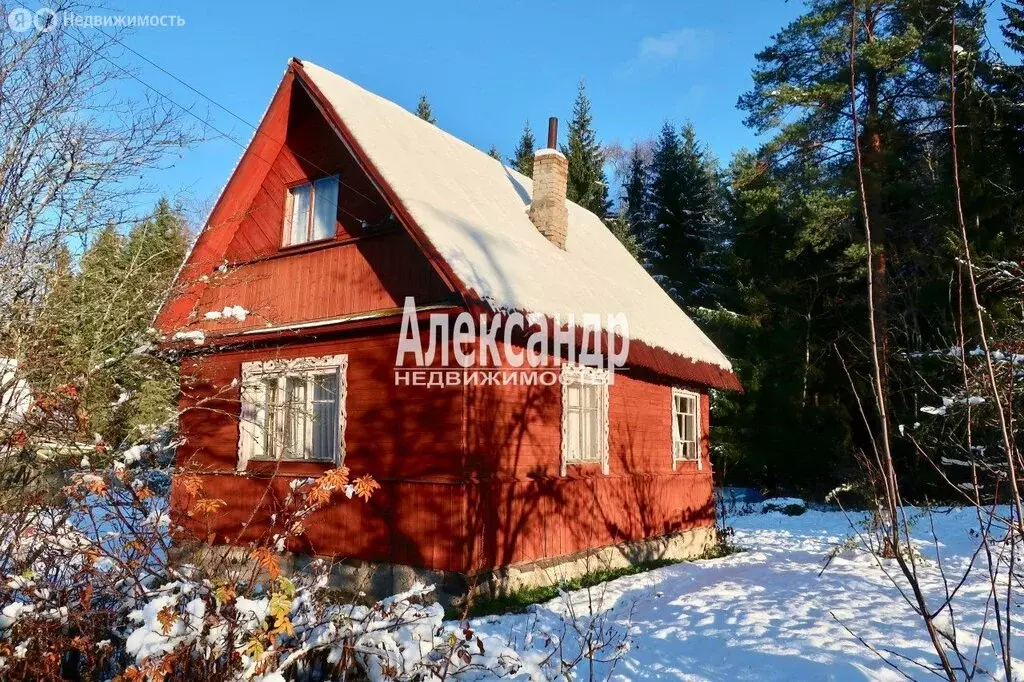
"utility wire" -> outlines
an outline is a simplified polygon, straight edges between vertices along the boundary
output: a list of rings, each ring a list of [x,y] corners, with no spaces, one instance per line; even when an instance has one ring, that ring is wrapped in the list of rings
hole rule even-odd
[[[83,40],[69,32],[64,33],[81,46],[89,50],[130,78],[174,105],[191,117],[220,136],[232,142],[244,151],[250,149],[251,145],[246,145],[214,125],[164,92],[144,80]],[[258,127],[230,109],[132,48],[117,38],[99,29],[95,29],[110,41],[116,43],[136,56],[239,121],[254,130],[256,135],[260,135],[274,143],[284,144],[284,142],[262,131]],[[339,177],[339,183],[374,204],[379,203],[373,198],[368,196]],[[332,174],[313,161],[293,151],[291,152],[299,159],[306,162],[325,175]],[[253,152],[259,158],[268,164],[270,169],[282,183],[289,184],[273,167],[273,161]],[[370,222],[341,207],[342,211],[365,225]],[[339,207],[336,198],[333,206],[336,211]]]

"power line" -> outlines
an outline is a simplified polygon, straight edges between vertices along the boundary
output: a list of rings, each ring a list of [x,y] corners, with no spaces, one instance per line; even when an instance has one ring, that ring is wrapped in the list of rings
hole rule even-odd
[[[251,150],[251,145],[246,145],[200,116],[167,94],[147,82],[92,46],[68,32],[64,32],[81,46],[87,49],[116,68],[124,74],[177,107],[206,127],[235,144],[243,150]],[[262,131],[258,127],[193,86],[116,38],[99,29],[96,29],[106,38],[122,47],[231,116],[254,130],[256,135],[260,135],[277,144],[285,144],[285,140],[280,140]],[[378,202],[343,180],[339,174],[339,183],[373,204]],[[336,198],[334,202],[335,212],[339,209],[364,225],[370,223],[366,219],[356,215],[339,205]],[[296,158],[306,162],[325,175],[331,174],[314,161],[292,151]],[[273,161],[253,152],[259,158],[267,163],[269,168],[283,184],[289,184],[273,166]]]

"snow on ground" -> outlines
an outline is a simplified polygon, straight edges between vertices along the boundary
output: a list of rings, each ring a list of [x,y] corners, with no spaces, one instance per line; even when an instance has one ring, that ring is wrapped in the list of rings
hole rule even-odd
[[[778,513],[748,515],[730,520],[736,531],[735,542],[746,550],[720,559],[679,564],[624,578],[587,590],[578,591],[537,607],[532,614],[480,618],[473,623],[476,630],[521,636],[538,626],[561,635],[570,601],[577,613],[586,613],[588,597],[622,629],[632,628],[629,652],[611,669],[598,670],[596,679],[643,680],[906,680],[857,639],[926,663],[936,660],[920,622],[870,555],[846,545],[821,573],[829,553],[855,535],[848,518],[839,512],[809,511],[795,518]],[[959,576],[975,548],[968,531],[975,522],[972,511],[961,509],[934,514],[942,561],[948,575]],[[981,564],[958,598],[955,617],[958,632],[976,631],[983,618],[988,587]],[[928,517],[920,514],[911,531],[927,564],[925,586],[935,605],[941,602],[942,586]],[[987,642],[980,653],[984,666],[999,678],[998,655]],[[924,679],[929,672],[902,661],[912,679]],[[864,514],[850,515],[855,522],[864,521]],[[896,564],[886,561],[896,575]]]

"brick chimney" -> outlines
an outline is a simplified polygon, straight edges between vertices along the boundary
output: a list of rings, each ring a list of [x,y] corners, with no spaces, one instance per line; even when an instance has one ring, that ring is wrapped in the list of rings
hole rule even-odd
[[[551,117],[549,121],[547,147],[536,152],[533,169],[533,199],[529,213],[530,218],[541,233],[556,246],[564,250],[566,242],[568,225],[568,210],[566,205],[568,162],[566,158],[557,148],[557,118]]]

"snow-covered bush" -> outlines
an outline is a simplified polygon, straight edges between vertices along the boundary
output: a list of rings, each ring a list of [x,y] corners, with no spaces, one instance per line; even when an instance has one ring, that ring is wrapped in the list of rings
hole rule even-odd
[[[276,533],[246,547],[254,570],[242,578],[227,576],[208,565],[174,562],[172,547],[197,540],[172,523],[167,495],[156,494],[148,483],[160,469],[155,445],[94,454],[110,464],[101,468],[83,458],[82,465],[69,472],[60,492],[28,496],[20,506],[8,499],[0,518],[0,572],[0,679],[57,679],[68,676],[86,679],[167,680],[243,680],[340,679],[355,673],[371,680],[423,680],[496,678],[557,679],[564,675],[554,637],[538,637],[519,651],[500,637],[478,635],[464,625],[444,622],[444,611],[424,585],[375,603],[357,603],[342,599],[329,587],[327,562],[314,561],[304,572],[284,575],[275,549],[291,534],[302,534],[302,519],[327,503],[362,504],[379,486],[369,477],[352,478],[346,468],[333,469],[319,477],[295,482],[278,515],[288,534]],[[181,471],[177,482],[191,492],[191,510],[215,510],[219,502],[205,497],[198,480]]]

